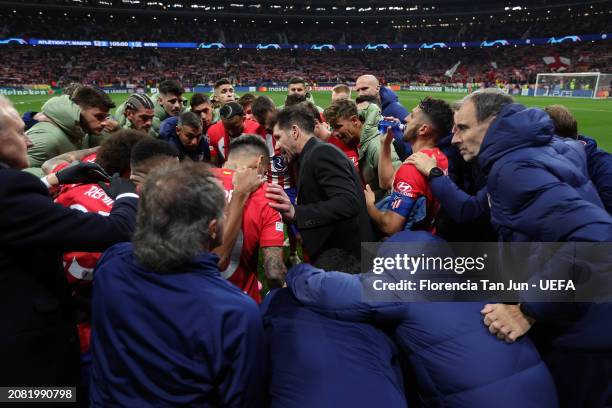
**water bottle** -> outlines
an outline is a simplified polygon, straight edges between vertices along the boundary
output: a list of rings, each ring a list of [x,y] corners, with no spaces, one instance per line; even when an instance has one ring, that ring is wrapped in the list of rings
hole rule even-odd
[[[386,134],[389,127],[395,131],[403,132],[405,127],[404,123],[398,122],[385,120],[381,120],[378,125],[378,129],[381,134]]]

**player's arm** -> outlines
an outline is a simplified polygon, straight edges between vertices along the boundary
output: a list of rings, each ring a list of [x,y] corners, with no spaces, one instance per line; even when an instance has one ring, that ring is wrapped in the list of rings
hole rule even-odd
[[[283,247],[263,247],[262,250],[265,275],[269,283],[271,288],[281,288],[284,283],[287,270],[284,261],[284,256]]]
[[[50,173],[58,166],[62,164],[69,164],[73,162],[82,160],[85,157],[95,152],[99,149],[99,146],[93,148],[73,151],[61,154],[45,161],[42,166],[42,170],[45,175]]]
[[[392,210],[382,211],[377,208],[375,204],[375,196],[369,185],[366,185],[366,189],[364,193],[366,197],[366,207],[370,217],[381,232],[387,236],[389,236],[401,231],[406,221],[406,217],[414,204],[414,201],[408,197],[395,197],[396,193],[392,195],[389,202],[392,207],[397,199],[402,201],[396,211]]]
[[[218,265],[221,271],[225,270],[229,266],[231,253],[238,237],[242,224],[242,219],[244,206],[250,194],[258,188],[262,181],[260,176],[254,169],[242,169],[236,171],[233,182],[234,188],[231,200],[226,208],[226,223],[224,228],[223,243],[211,251],[220,257]]]
[[[391,188],[393,183],[393,176],[395,172],[391,156],[392,152],[391,148],[393,140],[393,131],[391,127],[389,127],[384,138],[381,137],[381,144],[382,142],[381,150],[378,162],[378,175],[380,188],[387,190]]]

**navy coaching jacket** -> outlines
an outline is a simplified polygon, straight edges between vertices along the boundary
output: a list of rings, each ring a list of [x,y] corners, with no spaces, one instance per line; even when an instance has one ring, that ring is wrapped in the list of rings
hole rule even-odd
[[[221,277],[217,264],[219,258],[213,253],[202,253],[180,272],[158,273],[146,269],[136,260],[131,242],[114,246],[104,253],[97,265],[95,272],[92,307],[92,370],[91,401],[93,407],[196,407],[260,407],[264,394],[264,342],[262,322],[256,303],[236,287]]]
[[[406,407],[397,347],[382,331],[366,323],[339,321],[317,313],[298,302],[286,288],[272,291],[261,304],[268,351],[270,379],[269,386],[269,406],[281,408],[338,408],[342,407],[363,408],[376,407],[395,408]]]

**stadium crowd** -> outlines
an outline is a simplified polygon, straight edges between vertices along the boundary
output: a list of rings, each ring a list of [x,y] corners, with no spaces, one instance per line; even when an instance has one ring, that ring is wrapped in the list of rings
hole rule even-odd
[[[187,14],[176,17],[162,13],[135,17],[127,13],[96,12],[91,13],[77,12],[64,13],[49,9],[37,14],[22,10],[14,12],[9,8],[0,11],[0,37],[79,40],[163,41],[242,43],[315,44],[417,43],[430,42],[474,41],[527,38],[544,38],[557,36],[607,33],[609,23],[609,10],[598,5],[596,10],[583,5],[584,11],[578,12],[579,6],[574,7],[573,11],[554,9],[553,14],[536,8],[530,11],[514,12],[509,17],[507,13],[482,14],[478,9],[472,14],[463,10],[443,16],[426,16],[404,19],[400,17],[375,20],[336,20],[314,23],[311,17],[289,19],[276,16],[270,19],[239,16],[220,17],[215,22],[208,18],[205,25]],[[58,31],[57,26],[66,28]]]
[[[605,72],[612,63],[612,52],[607,44],[589,44],[578,45],[560,45],[553,53],[550,47],[543,46],[482,49],[448,49],[432,50],[327,52],[311,51],[259,51],[253,50],[121,49],[42,47],[9,47],[0,66],[0,83],[4,86],[17,86],[43,84],[63,86],[72,82],[81,82],[98,86],[124,86],[131,84],[137,87],[155,86],[161,78],[179,78],[185,86],[212,85],[220,76],[228,76],[235,84],[250,85],[284,83],[290,76],[301,75],[310,83],[353,83],[362,72],[373,72],[384,83],[424,84],[467,83],[507,83],[519,85],[534,84],[537,73],[550,72],[543,59],[553,54],[569,58],[571,63],[567,69],[572,72]],[[452,78],[444,74],[457,62],[461,63]]]
[[[381,242],[400,245],[454,242],[611,242],[612,234],[612,156],[579,131],[579,125],[565,107],[526,108],[498,89],[479,89],[453,105],[431,96],[416,105],[404,107],[358,55],[352,55],[354,86],[335,85],[329,106],[316,106],[303,77],[289,77],[286,103],[278,108],[268,96],[235,95],[232,80],[214,78],[214,92],[184,98],[183,75],[162,81],[155,95],[133,94],[117,107],[101,89],[76,83],[48,100],[39,112],[27,112],[22,119],[8,100],[0,96],[0,293],[5,334],[0,337],[0,386],[78,386],[77,399],[82,406],[383,407],[603,407],[612,405],[612,308],[611,303],[523,300],[518,303],[365,301],[363,291],[372,275],[360,275],[361,242]],[[65,61],[73,75],[63,79],[97,82],[95,66],[116,73],[103,81],[149,81],[154,77],[131,77],[134,68],[156,64],[140,50],[118,60],[93,58],[101,50],[79,50],[81,63],[62,50],[19,50],[15,61],[34,52],[48,53],[28,70],[50,80],[50,60]],[[591,276],[605,293],[610,287],[609,267]],[[176,50],[157,57],[189,72]],[[303,67],[291,54],[278,54],[273,65]],[[272,64],[254,52],[250,63],[265,71]],[[337,56],[322,54],[320,60],[333,67]],[[547,271],[547,277],[562,279],[564,271]],[[387,55],[369,62],[381,69]],[[193,73],[207,71],[193,58]]]

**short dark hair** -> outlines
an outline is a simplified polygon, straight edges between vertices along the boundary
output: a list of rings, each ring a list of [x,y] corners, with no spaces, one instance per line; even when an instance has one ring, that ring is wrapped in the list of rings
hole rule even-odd
[[[449,104],[445,101],[441,99],[435,99],[430,97],[426,97],[418,105],[421,110],[427,117],[438,134],[438,136],[445,136],[451,131],[453,124],[453,112]]]
[[[338,120],[344,118],[349,118],[353,116],[358,115],[358,111],[356,103],[350,100],[346,99],[341,99],[335,101],[323,111],[327,122],[334,126],[336,125]]]
[[[262,137],[258,135],[250,134],[244,134],[232,140],[229,147],[229,155],[235,154],[248,153],[254,153],[258,155],[262,155],[266,161],[266,164],[269,160],[269,155],[270,153],[268,147]]]
[[[163,140],[152,138],[147,138],[140,141],[134,145],[131,152],[130,165],[131,170],[143,173],[148,173],[152,168],[157,166],[160,163],[169,159],[179,157],[179,152],[173,145]]]
[[[264,124],[266,117],[267,113],[276,111],[276,107],[273,101],[270,97],[266,96],[259,96],[253,101],[252,108],[252,113],[255,118],[260,124]]]
[[[306,82],[303,77],[294,76],[296,77],[291,77],[288,82],[288,85],[303,83],[306,87]]]
[[[107,173],[112,175],[116,173],[123,174],[130,171],[131,155],[132,148],[139,142],[149,137],[143,132],[131,129],[121,129],[102,142],[96,156],[95,162],[101,166]]]
[[[209,96],[202,93],[194,93],[190,99],[190,105],[192,109],[196,106],[203,104],[211,104],[211,102]]]
[[[224,85],[232,85],[231,81],[227,78],[221,78],[215,82],[213,88],[216,89],[221,86]]]
[[[359,260],[349,252],[343,249],[335,248],[330,248],[323,252],[316,260],[313,266],[326,271],[337,271],[352,274],[359,274],[361,271],[361,266]]]
[[[211,239],[208,229],[210,221],[222,218],[225,202],[225,193],[205,163],[187,161],[179,164],[158,167],[149,173],[141,187],[140,198],[138,207],[136,228],[132,239],[135,257],[144,267],[159,273],[175,272],[179,270],[203,252],[203,246],[209,243]]]
[[[181,96],[185,91],[181,83],[175,80],[165,80],[160,83],[158,90],[160,94],[169,94],[177,96]]]
[[[313,118],[313,121],[320,122],[321,122],[321,116],[315,105],[308,101],[304,101],[299,104],[299,106],[303,106],[305,110],[307,110]]]
[[[244,93],[238,100],[238,102],[243,108],[249,105],[253,106],[252,105],[255,99],[255,95],[254,95],[250,93]]]
[[[311,114],[304,106],[298,105],[291,106],[284,107],[278,114],[277,119],[277,126],[282,129],[286,130],[290,128],[294,125],[296,125],[307,133],[312,134],[314,131],[314,122]]]
[[[155,107],[153,102],[150,97],[144,94],[132,94],[128,99],[125,104],[125,108],[124,113],[128,111],[128,110],[137,111],[142,108],[147,109],[154,109]]]
[[[546,106],[544,109],[548,114],[553,122],[556,135],[563,137],[576,139],[578,136],[578,125],[576,120],[567,107],[558,104]]]
[[[180,114],[177,124],[179,126],[189,126],[195,129],[201,129],[203,126],[202,120],[200,115],[198,115],[191,111],[187,111]]]
[[[503,107],[514,102],[513,98],[498,88],[488,88],[476,91],[464,98],[462,102],[470,101],[474,104],[476,112],[476,118],[478,123],[483,122],[491,117],[496,115],[501,111]]]
[[[85,85],[79,87],[75,90],[73,92],[70,99],[75,103],[81,107],[90,108],[98,108],[104,111],[109,111],[116,106],[115,104],[111,99],[104,91],[95,87]]]
[[[291,95],[287,95],[284,106],[291,106],[299,104],[303,102],[307,101],[307,97],[305,95],[295,94],[289,94]]]

